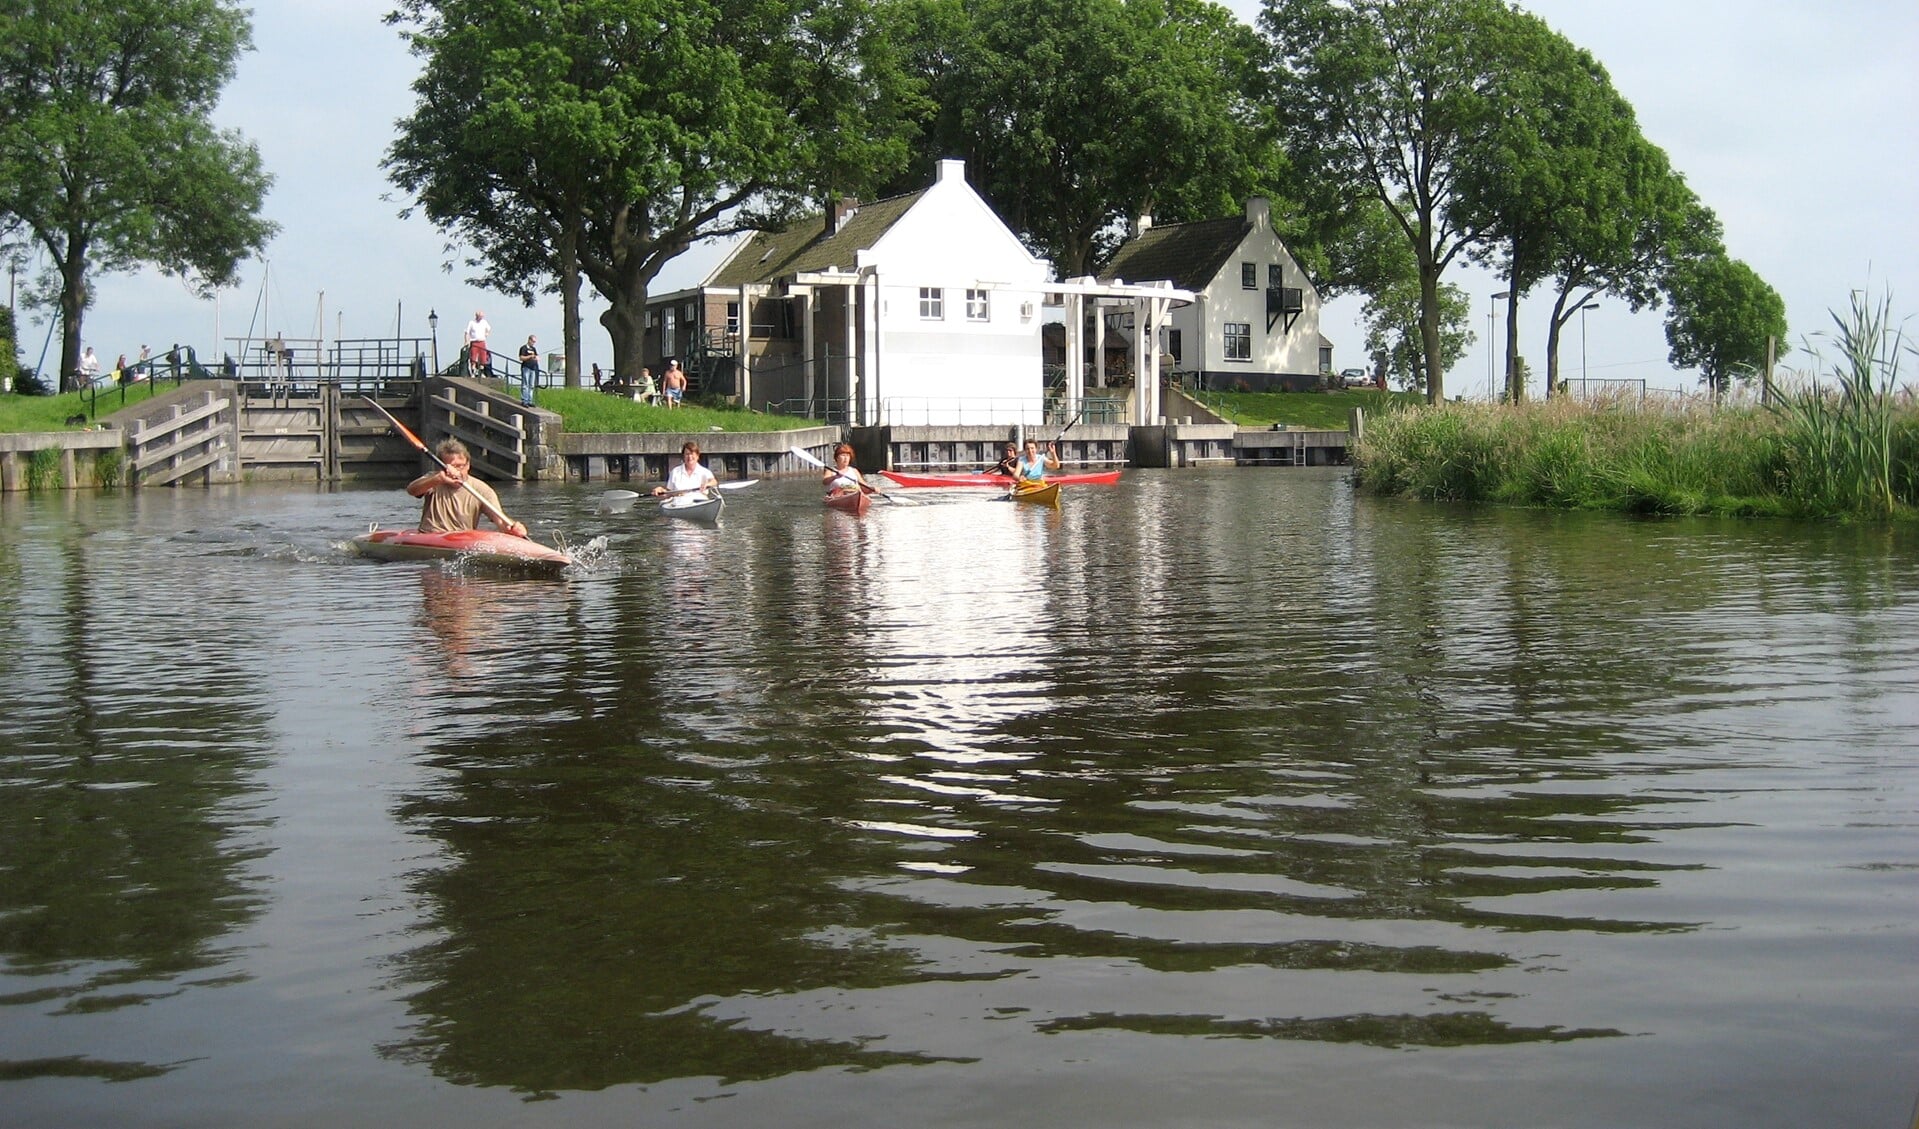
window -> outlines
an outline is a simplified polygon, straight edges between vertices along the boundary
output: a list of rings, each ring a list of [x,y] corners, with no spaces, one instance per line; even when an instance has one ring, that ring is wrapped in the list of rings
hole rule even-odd
[[[919,315],[922,320],[943,320],[943,288],[921,287],[919,291]]]
[[[1169,328],[1167,332],[1166,351],[1179,363],[1183,357],[1182,342],[1182,331],[1177,328]]]
[[[1224,360],[1251,361],[1251,323],[1225,322],[1224,327]]]
[[[1268,264],[1268,287],[1274,289],[1284,288],[1284,274],[1282,266],[1278,264]]]
[[[1242,288],[1246,290],[1258,290],[1257,271],[1257,264],[1250,262],[1241,262],[1241,280]]]
[[[990,320],[988,291],[983,289],[967,289],[966,294],[966,314],[967,320],[975,322],[985,322]]]
[[[740,307],[738,301],[728,301],[726,306],[725,333],[731,337],[738,337],[740,330]]]

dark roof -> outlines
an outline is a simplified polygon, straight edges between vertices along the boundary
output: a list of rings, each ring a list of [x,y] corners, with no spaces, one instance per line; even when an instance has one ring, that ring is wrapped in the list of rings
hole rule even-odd
[[[1225,218],[1153,227],[1121,246],[1099,276],[1105,281],[1120,279],[1130,282],[1169,280],[1176,287],[1200,292],[1208,287],[1254,229],[1252,223],[1244,215]]]
[[[857,266],[856,253],[875,244],[926,192],[922,190],[861,205],[831,237],[825,233],[825,213],[818,213],[801,219],[779,232],[755,232],[716,272],[707,286],[730,288],[751,283],[766,283],[804,271],[817,271],[835,267],[849,272]]]

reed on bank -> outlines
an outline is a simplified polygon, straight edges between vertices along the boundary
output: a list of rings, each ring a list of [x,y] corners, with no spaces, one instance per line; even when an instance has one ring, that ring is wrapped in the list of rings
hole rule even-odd
[[[1578,404],[1565,398],[1518,406],[1457,403],[1398,412],[1371,421],[1353,451],[1359,484],[1376,492],[1425,498],[1671,515],[1700,514],[1878,519],[1919,517],[1919,405],[1898,380],[1901,357],[1913,348],[1891,322],[1889,304],[1872,307],[1856,297],[1849,315],[1834,315],[1839,359],[1824,377],[1815,370],[1788,380],[1766,405],[1717,406],[1703,397],[1664,401],[1627,399]]]

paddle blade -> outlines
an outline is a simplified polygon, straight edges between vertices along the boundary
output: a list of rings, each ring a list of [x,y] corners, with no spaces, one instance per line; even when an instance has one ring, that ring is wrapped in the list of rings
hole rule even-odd
[[[600,497],[598,507],[602,512],[621,513],[631,509],[639,495],[634,491],[618,489],[604,492]]]

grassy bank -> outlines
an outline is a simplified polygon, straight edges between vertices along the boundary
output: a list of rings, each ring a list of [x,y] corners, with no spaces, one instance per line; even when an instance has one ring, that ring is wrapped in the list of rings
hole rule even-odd
[[[1208,406],[1239,426],[1250,428],[1266,428],[1276,424],[1309,429],[1347,430],[1353,407],[1363,408],[1369,420],[1400,406],[1412,406],[1423,403],[1423,396],[1416,393],[1398,393],[1367,389],[1320,392],[1205,392],[1198,397]]]
[[[1831,436],[1803,425],[1784,411],[1754,408],[1714,409],[1702,403],[1635,409],[1622,404],[1587,406],[1561,401],[1516,407],[1455,403],[1371,421],[1352,454],[1360,485],[1375,492],[1441,500],[1485,501],[1561,508],[1667,514],[1713,514],[1815,517],[1912,518],[1919,499],[1919,410],[1909,400],[1888,417],[1885,490],[1833,459]]]
[[[821,425],[817,420],[770,415],[734,408],[717,408],[688,403],[678,408],[657,407],[592,390],[542,389],[535,394],[538,406],[562,415],[568,433],[631,433],[727,431],[732,432],[782,431]]]
[[[1849,318],[1835,317],[1841,359],[1824,373],[1801,374],[1780,389],[1769,407],[1716,407],[1703,399],[1668,403],[1622,401],[1588,406],[1564,400],[1524,406],[1453,404],[1372,418],[1352,454],[1360,485],[1375,492],[1440,500],[1469,500],[1576,509],[1665,514],[1713,514],[1909,520],[1919,515],[1919,402],[1898,384],[1900,358],[1911,349],[1881,308],[1855,306]]]
[[[0,433],[79,431],[86,425],[66,423],[67,419],[87,412],[82,392],[69,392],[48,396],[10,394],[0,395]],[[117,387],[100,391],[95,407],[100,416],[104,416],[149,399],[156,394],[156,386],[148,381],[123,387]],[[158,391],[172,391],[172,384],[158,386]]]

